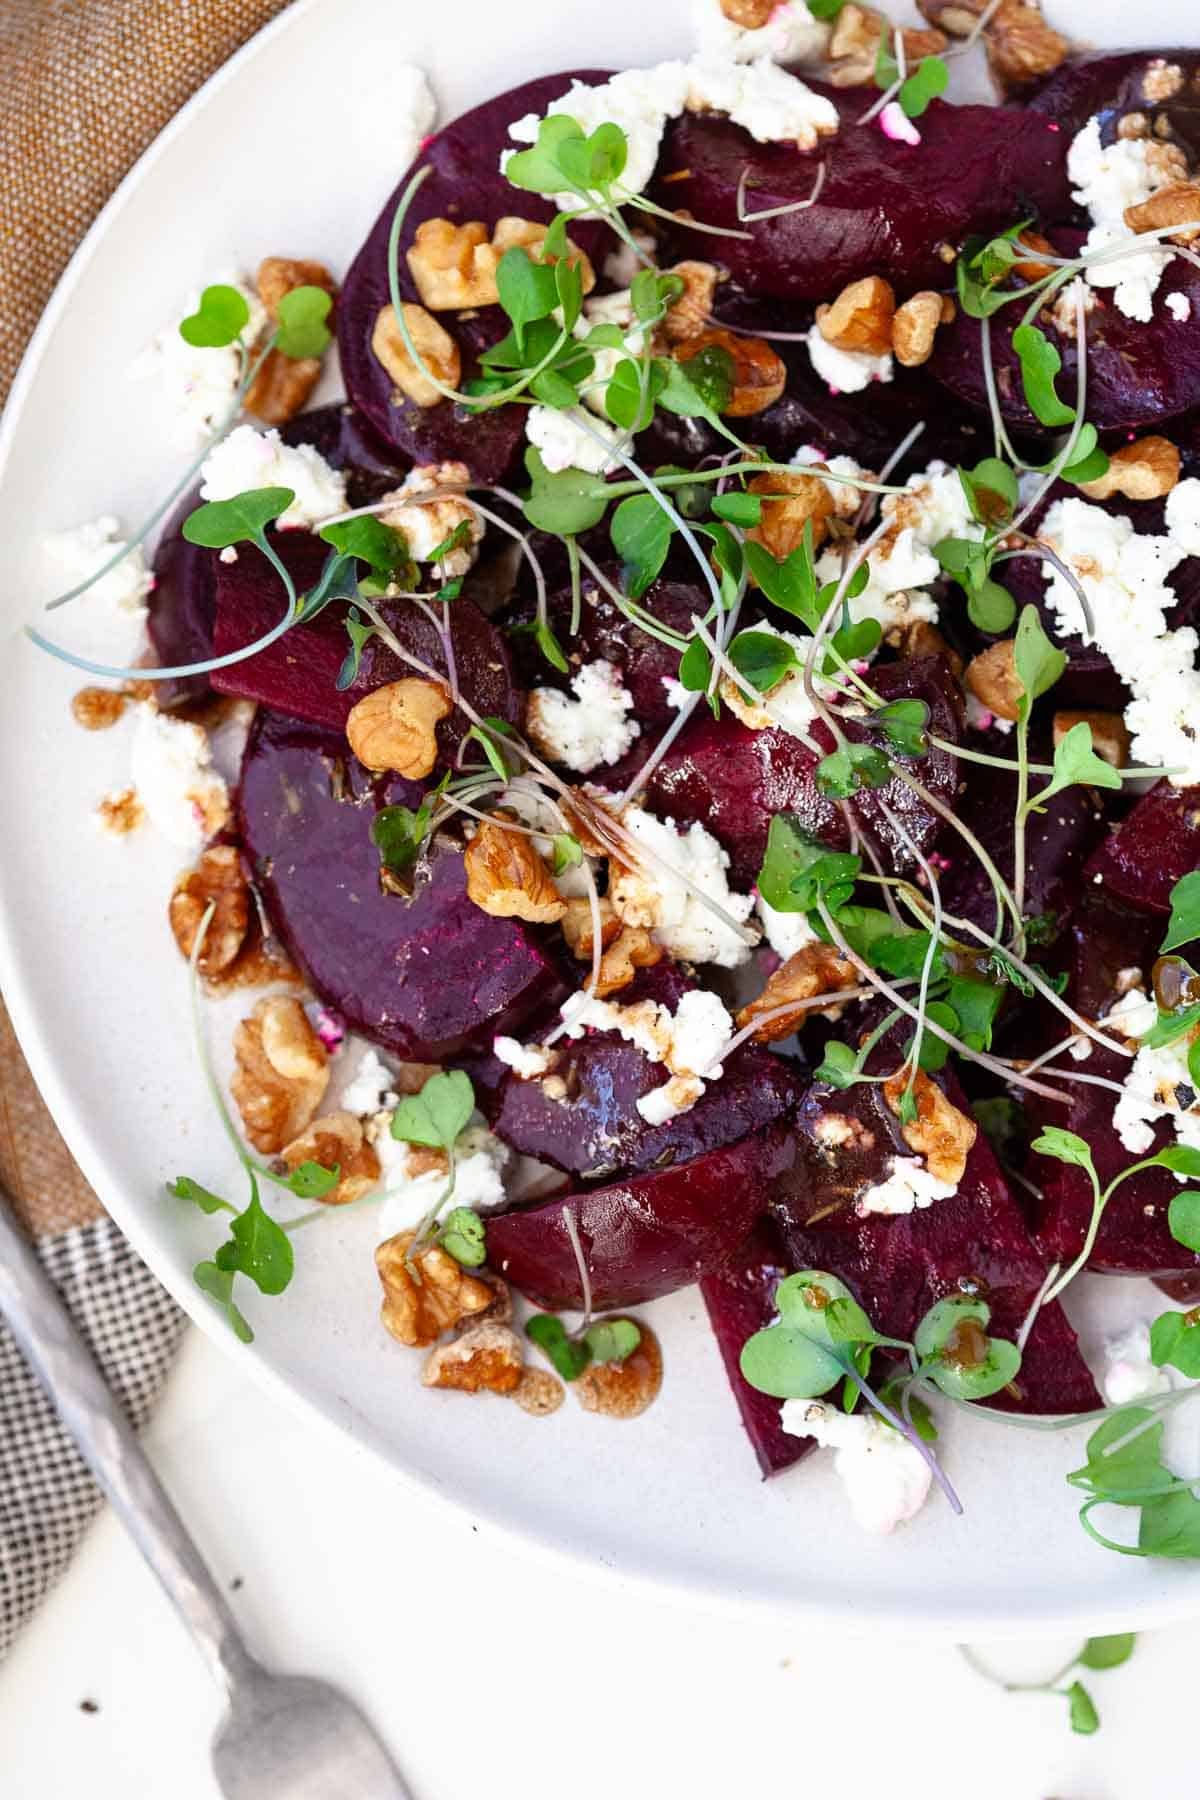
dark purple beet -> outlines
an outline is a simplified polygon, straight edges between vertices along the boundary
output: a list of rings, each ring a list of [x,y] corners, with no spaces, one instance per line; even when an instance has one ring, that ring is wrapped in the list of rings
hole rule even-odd
[[[805,828],[835,847],[847,843],[846,821],[836,803],[818,794],[814,774],[817,758],[799,739],[777,726],[754,732],[726,712],[718,721],[699,709],[651,778],[646,795],[651,809],[684,825],[699,819],[729,851],[734,883],[743,886],[753,883],[760,868],[771,817],[782,810],[796,814]],[[958,742],[962,728],[959,690],[943,657],[927,657],[879,666],[871,671],[872,686],[887,700],[917,696],[931,705],[932,730],[942,738]],[[862,791],[852,803],[860,823],[880,845],[886,860],[901,864],[911,860],[880,812],[882,799],[924,851],[944,828],[936,815],[897,779],[880,789]],[[957,762],[948,753],[936,750],[910,765],[912,772],[945,804],[952,804],[957,786]],[[832,740],[818,724],[812,734],[832,750]],[[860,728],[847,724],[847,736],[861,736]]]
[[[590,1033],[578,1041],[566,1041],[555,1073],[566,1081],[567,1095],[558,1101],[547,1096],[541,1082],[507,1079],[492,1128],[517,1151],[550,1163],[581,1179],[597,1181],[683,1164],[778,1120],[797,1104],[803,1087],[800,1069],[767,1050],[746,1043],[727,1060],[721,1080],[711,1083],[695,1106],[660,1126],[649,1126],[637,1111],[636,1102],[667,1079],[667,1071],[614,1033]],[[656,999],[672,1008],[695,983],[678,975],[670,964],[646,971],[636,990],[624,990],[619,997],[623,1005],[635,999]]]
[[[1176,788],[1166,778],[1140,798],[1123,821],[1096,850],[1085,867],[1084,877],[1103,890],[1105,897],[1159,913],[1170,911],[1170,890],[1177,881],[1200,866],[1200,787]]]
[[[869,274],[883,275],[907,293],[922,287],[946,288],[949,268],[939,250],[975,232],[1005,227],[1022,216],[1060,216],[1069,196],[1065,173],[1066,140],[1048,121],[1011,108],[932,103],[920,121],[921,145],[913,148],[888,140],[876,122],[860,126],[863,94],[832,95],[842,114],[839,132],[808,153],[784,144],[759,145],[730,121],[710,115],[686,115],[668,126],[653,195],[663,206],[687,210],[704,223],[748,230],[751,237],[721,239],[720,259],[747,291],[796,300],[830,300],[850,281]],[[737,185],[745,172],[750,208],[763,210],[807,198],[823,161],[827,175],[818,200],[808,209],[739,228]],[[685,254],[712,259],[713,238],[681,229],[676,235]]]
[[[335,684],[350,642],[344,629],[345,605],[338,601],[255,656],[213,673],[213,686],[220,692],[248,697],[295,718],[340,731],[353,705],[374,688],[415,673],[376,639],[367,644],[356,681],[343,692]],[[513,682],[505,638],[464,595],[451,606],[451,633],[460,690],[480,714],[518,721],[522,697]],[[236,563],[218,565],[215,651],[224,655],[261,637],[282,613],[285,602],[281,581],[256,548],[241,546]],[[441,641],[431,621],[408,602],[395,602],[384,607],[403,646],[441,674],[447,667]],[[330,548],[309,533],[300,530],[274,533],[273,542],[301,593],[316,583]],[[452,757],[469,723],[457,710],[438,726],[438,739],[444,758]]]
[[[1028,111],[1059,124],[1067,142],[1097,114],[1101,117],[1101,136],[1106,144],[1114,139],[1120,118],[1128,112],[1147,113],[1153,120],[1157,135],[1164,135],[1161,119],[1171,128],[1165,134],[1185,147],[1193,164],[1200,155],[1200,102],[1197,78],[1200,73],[1200,56],[1194,48],[1100,52],[1065,63],[1032,101]],[[1164,62],[1178,66],[1184,77],[1179,92],[1165,101],[1146,98],[1143,84],[1152,65]]]
[[[408,1060],[439,1061],[464,1049],[488,1048],[495,1033],[517,1030],[535,1007],[553,1007],[566,993],[557,966],[534,932],[516,920],[491,917],[466,897],[462,852],[439,841],[421,863],[412,900],[380,891],[378,854],[369,837],[373,815],[380,804],[418,804],[420,788],[399,778],[374,781],[348,752],[339,736],[263,711],[259,713],[246,750],[237,804],[241,839],[274,926],[319,997],[342,1014],[350,1028]]]
[[[215,617],[217,553],[189,543],[182,535],[182,523],[200,502],[198,491],[187,495],[165,525],[153,558],[154,586],[148,600],[147,632],[158,664],[164,668],[203,661],[212,654],[212,636]],[[167,708],[202,699],[211,691],[208,675],[179,678],[157,684],[157,699]]]
[[[910,1340],[923,1313],[939,1299],[957,1292],[976,1293],[990,1304],[992,1334],[1014,1339],[1045,1277],[1045,1267],[985,1135],[978,1134],[956,1194],[908,1215],[858,1217],[846,1200],[846,1192],[884,1180],[893,1155],[911,1155],[877,1086],[860,1086],[842,1093],[821,1085],[812,1087],[796,1119],[802,1160],[779,1187],[773,1210],[792,1267],[823,1269],[845,1280],[882,1334]],[[1099,1404],[1095,1388],[1061,1308],[1056,1304],[1040,1311],[1018,1375],[1019,1398],[1005,1391],[988,1403],[1006,1410],[1055,1413],[1087,1410]],[[867,1135],[839,1149],[820,1144],[814,1132],[819,1119],[827,1112],[848,1115],[864,1126]],[[960,1087],[948,1073],[940,1078],[956,1105],[970,1109]],[[880,1067],[895,1065],[894,1053]]]
[[[795,1152],[791,1130],[781,1122],[685,1164],[488,1219],[488,1258],[490,1266],[538,1303],[556,1308],[579,1308],[583,1301],[578,1268],[564,1220],[564,1206],[575,1218],[591,1280],[593,1302],[600,1309],[644,1302],[697,1281],[731,1256],[768,1204],[775,1181],[791,1165]]]
[[[517,147],[508,136],[508,125],[527,113],[545,114],[549,103],[567,91],[573,77],[570,73],[529,81],[465,113],[430,140],[413,169],[407,170],[388,200],[345,279],[337,310],[338,339],[347,394],[379,434],[418,464],[457,459],[466,462],[477,482],[501,482],[516,458],[524,436],[525,409],[517,404],[470,416],[446,399],[429,408],[394,402],[392,381],[369,348],[378,312],[389,303],[387,244],[398,202],[417,165],[432,169],[408,211],[400,246],[399,279],[404,300],[419,299],[404,257],[419,224],[428,219],[480,220],[490,227],[506,214],[548,223],[555,211],[547,199],[513,188],[499,171],[500,152]],[[504,335],[508,324],[498,305],[476,309],[470,317],[449,312],[438,316],[463,351],[463,383],[478,372],[477,354]],[[599,253],[605,230],[584,223],[572,227],[573,240],[590,253]],[[593,83],[605,80],[603,72],[585,71],[574,78]]]
[[[726,1264],[701,1280],[700,1289],[728,1378],[744,1427],[765,1478],[793,1465],[815,1447],[815,1440],[786,1433],[780,1424],[781,1402],[748,1385],[740,1371],[740,1353],[749,1336],[770,1324],[775,1315],[774,1295],[779,1282],[790,1270],[772,1223],[764,1218]]]

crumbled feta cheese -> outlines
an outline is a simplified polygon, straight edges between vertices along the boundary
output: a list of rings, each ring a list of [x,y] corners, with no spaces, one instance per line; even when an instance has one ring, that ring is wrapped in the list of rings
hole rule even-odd
[[[539,452],[546,470],[552,474],[571,467],[589,473],[606,473],[617,464],[609,447],[618,443],[620,435],[616,428],[582,408],[557,409],[535,404],[528,409],[525,425],[527,439]]]
[[[634,706],[633,696],[622,683],[620,670],[613,663],[599,659],[583,665],[570,679],[574,699],[556,689],[534,687],[529,697],[526,724],[527,737],[541,753],[581,774],[619,761],[640,734],[640,725],[629,716]]]
[[[548,106],[548,114],[564,114],[575,120],[588,135],[602,122],[616,123],[627,136],[627,160],[617,188],[626,195],[641,193],[653,175],[666,122],[688,110],[722,111],[760,142],[787,141],[811,150],[819,136],[837,132],[839,115],[831,102],[765,58],[745,65],[701,56],[688,63],[673,61],[646,68],[628,68],[595,87],[574,80],[567,92]],[[518,145],[536,142],[541,119],[530,113],[509,125],[509,135]],[[553,197],[561,210],[577,210],[579,196],[566,191]],[[505,150],[500,157],[502,171],[513,153]]]
[[[316,526],[346,509],[346,475],[334,470],[311,445],[285,445],[276,429],[261,431],[247,424],[234,429],[206,458],[201,468],[201,497],[206,501],[227,500],[247,491],[267,487],[289,488],[296,496],[276,523],[281,529]]]
[[[892,381],[894,374],[894,360],[890,351],[875,355],[867,351],[845,351],[828,342],[821,332],[819,326],[814,324],[806,335],[805,342],[810,362],[816,374],[836,393],[853,393],[863,391],[874,381]]]
[[[1165,305],[1175,320],[1179,322],[1185,322],[1190,319],[1192,310],[1191,302],[1187,295],[1178,292],[1168,293],[1165,299]]]
[[[1108,146],[1101,143],[1101,119],[1095,115],[1074,138],[1068,152],[1067,171],[1074,186],[1073,199],[1090,213],[1093,223],[1083,250],[1088,254],[1127,242],[1133,244],[1138,236],[1124,221],[1125,208],[1145,202],[1155,192],[1175,179],[1161,143],[1152,139],[1117,138]],[[1112,287],[1116,307],[1132,320],[1151,321],[1154,296],[1171,251],[1148,247],[1124,257],[1086,268],[1087,281],[1094,287]]]
[[[621,241],[604,259],[603,274],[617,289],[627,289],[644,266],[638,251],[652,261],[657,257],[657,240],[652,233],[634,228],[630,234],[633,240],[632,244]]]
[[[636,869],[620,871],[611,882],[609,899],[626,925],[650,927],[654,940],[678,960],[737,967],[749,958],[752,940],[708,907],[706,898],[718,905],[729,918],[742,924],[753,910],[753,897],[731,892],[728,882],[729,855],[699,821],[682,833],[670,819],[662,820],[640,807],[631,807],[622,814],[622,823],[637,849],[645,853]]]
[[[374,1047],[368,1047],[341,1096],[341,1108],[362,1118],[368,1118],[382,1110],[397,1105],[397,1095],[392,1091],[394,1077]]]
[[[180,334],[178,321],[196,312],[200,302],[200,290],[194,291],[177,319],[155,336],[150,346],[136,359],[131,372],[137,377],[157,378],[175,408],[179,439],[186,444],[200,445],[228,418],[243,374],[238,346],[198,347],[189,344]],[[236,275],[219,274],[208,284],[234,287],[246,301],[251,315],[242,335],[247,346],[253,345],[267,326],[267,314],[256,293],[245,280]]]
[[[951,1197],[957,1192],[956,1186],[941,1180],[931,1173],[920,1158],[896,1156],[891,1159],[891,1169],[885,1180],[867,1188],[857,1199],[856,1210],[860,1217],[871,1214],[892,1215],[906,1214],[928,1207],[939,1200]]]
[[[381,497],[390,504],[378,516],[383,524],[402,533],[410,556],[417,562],[427,561],[463,524],[469,529],[466,541],[440,558],[436,567],[439,576],[449,581],[467,575],[478,556],[478,548],[484,536],[484,523],[476,508],[459,496],[449,495],[421,504],[414,497],[445,487],[471,484],[468,466],[457,460],[413,467],[400,486]]]
[[[1133,762],[1172,769],[1171,781],[1180,786],[1200,783],[1200,675],[1194,666],[1198,639],[1194,628],[1167,629],[1166,612],[1178,602],[1166,579],[1188,552],[1176,538],[1136,532],[1130,519],[1072,497],[1056,502],[1045,516],[1040,535],[1074,571],[1089,601],[1095,622],[1095,636],[1089,635],[1075,589],[1051,563],[1041,564],[1059,632],[1096,643],[1135,697],[1123,714],[1131,734]],[[1186,535],[1190,495],[1176,505],[1175,522]]]
[[[677,679],[665,676],[662,680],[666,696],[667,705],[674,710],[680,710],[691,700],[695,698],[694,692],[688,689]]]
[[[822,465],[820,470],[812,469],[818,475],[831,499],[838,518],[854,519],[860,510],[864,496],[859,486],[855,485],[860,480],[874,480],[874,476],[853,458],[847,455],[825,457],[815,446],[805,445],[796,451],[790,459],[791,466],[808,470],[818,463]]]
[[[831,32],[829,24],[813,17],[803,0],[781,0],[763,26],[756,28],[742,27],[726,16],[717,0],[695,0],[694,13],[700,51],[707,56],[745,62],[765,57],[782,64],[819,61],[824,55]]]
[[[695,1077],[677,1076],[636,1100],[636,1109],[645,1122],[653,1126],[659,1126],[689,1110],[704,1093],[705,1083]]]
[[[583,310],[574,327],[574,336],[584,340],[595,325],[616,325],[624,335],[624,345],[630,355],[641,355],[645,347],[645,334],[637,324],[630,289],[624,288],[602,296],[593,296],[584,302]],[[607,400],[608,385],[619,363],[626,359],[625,351],[610,347],[588,346],[593,359],[593,369],[582,392],[584,405],[607,423],[608,419]]]
[[[397,1142],[390,1134],[390,1113],[382,1113],[373,1120],[370,1135],[383,1164],[385,1195],[379,1218],[381,1240],[417,1225],[435,1205],[447,1187],[448,1173],[437,1168],[412,1177],[407,1172],[412,1147]],[[455,1153],[456,1174],[451,1204],[486,1212],[506,1203],[505,1177],[512,1159],[512,1152],[482,1124],[468,1126],[457,1141]]]
[[[912,621],[936,622],[939,607],[926,590],[942,574],[932,548],[948,536],[981,540],[984,528],[973,519],[957,471],[936,460],[923,472],[909,477],[906,493],[886,496],[880,509],[893,526],[869,554],[867,587],[848,602],[851,619],[875,618],[885,635]],[[838,580],[843,570],[841,553],[827,549],[817,561],[817,574],[821,581]]]
[[[132,665],[144,646],[147,611],[145,601],[155,582],[147,567],[141,545],[131,548],[113,567],[58,615],[69,624],[72,648],[82,648],[79,635],[74,629],[76,621],[89,647],[94,647],[112,664]],[[64,586],[74,587],[92,575],[107,560],[126,546],[117,517],[105,515],[46,538],[46,548],[65,578]]]
[[[791,1435],[813,1437],[821,1447],[835,1449],[834,1469],[843,1483],[855,1522],[871,1533],[886,1534],[918,1512],[930,1490],[932,1472],[913,1444],[874,1414],[846,1414],[829,1405],[815,1400],[787,1400],[780,1409],[783,1429]]]
[[[1110,1008],[1103,1022],[1105,1028],[1129,1039],[1136,1039],[1145,1036],[1153,1027],[1157,1019],[1157,1004],[1148,995],[1139,982],[1121,992],[1121,996]]]
[[[525,1046],[512,1037],[500,1036],[493,1040],[493,1053],[497,1059],[512,1069],[519,1079],[526,1080],[536,1078],[548,1072],[554,1065],[557,1059],[554,1051],[539,1045]]]
[[[1165,511],[1165,524],[1171,538],[1188,556],[1200,556],[1200,478],[1190,477],[1178,482],[1167,497]]]
[[[785,960],[818,939],[818,935],[811,926],[805,913],[778,910],[770,905],[760,893],[756,898],[756,906],[769,947]]]
[[[1150,1336],[1148,1323],[1140,1320],[1104,1344],[1105,1364],[1101,1380],[1102,1391],[1108,1405],[1118,1407],[1170,1391],[1173,1383],[1167,1370],[1156,1367],[1150,1358]]]
[[[415,162],[424,143],[436,124],[437,104],[424,71],[414,65],[403,64],[388,70],[388,113],[396,132],[395,146],[391,152],[392,166],[400,170]]]
[[[174,843],[194,853],[229,823],[230,809],[227,785],[213,767],[209,738],[201,726],[176,718],[144,703],[138,710],[131,755],[131,773],[136,794],[151,824]]]
[[[734,1031],[733,1020],[718,996],[699,988],[683,994],[673,1016],[666,1006],[647,1000],[626,1005],[601,1000],[582,992],[571,997],[561,1009],[569,1037],[578,1038],[587,1028],[615,1032],[641,1049],[650,1061],[665,1064],[672,1078],[637,1101],[637,1110],[649,1124],[659,1125],[691,1107],[704,1094],[706,1082],[719,1080],[724,1072],[720,1059]]]
[[[1089,1060],[1093,1052],[1093,1040],[1083,1033],[1077,1033],[1068,1040],[1067,1049],[1073,1060],[1080,1062]]]
[[[1200,1105],[1187,1064],[1190,1037],[1185,1035],[1169,1045],[1140,1048],[1125,1079],[1113,1115],[1113,1123],[1123,1146],[1133,1154],[1142,1156],[1153,1147],[1155,1123],[1170,1118],[1178,1141],[1190,1147],[1200,1148]],[[1145,1036],[1157,1021],[1157,1006],[1140,985],[1128,989],[1107,1013],[1103,1025],[1132,1040]],[[1177,1181],[1188,1179],[1184,1174],[1176,1174]]]

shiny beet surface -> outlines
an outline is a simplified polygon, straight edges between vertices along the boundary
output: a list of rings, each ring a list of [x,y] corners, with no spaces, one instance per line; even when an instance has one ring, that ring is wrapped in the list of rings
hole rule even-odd
[[[700,1281],[700,1289],[729,1383],[748,1437],[765,1478],[794,1464],[816,1447],[814,1439],[794,1436],[784,1431],[780,1422],[781,1402],[750,1386],[740,1372],[740,1352],[748,1338],[771,1323],[775,1315],[774,1290],[792,1268],[770,1219],[763,1219],[727,1262]]]
[[[1200,866],[1200,787],[1176,788],[1165,778],[1139,799],[1124,820],[1098,847],[1085,868],[1085,879],[1101,890],[1106,898],[1164,914],[1170,911],[1170,891],[1177,881]]]

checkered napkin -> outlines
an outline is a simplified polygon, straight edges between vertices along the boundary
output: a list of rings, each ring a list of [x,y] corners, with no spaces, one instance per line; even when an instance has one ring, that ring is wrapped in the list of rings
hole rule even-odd
[[[245,40],[283,9],[288,0],[0,0],[0,400],[7,392],[30,333],[73,249],[126,170],[179,107]],[[48,1269],[119,1398],[139,1426],[154,1406],[182,1332],[183,1317],[104,1213],[63,1146],[37,1094],[0,1005],[0,1182],[12,1198]],[[67,1563],[100,1504],[98,1491],[8,1334],[0,1325],[0,1658]]]

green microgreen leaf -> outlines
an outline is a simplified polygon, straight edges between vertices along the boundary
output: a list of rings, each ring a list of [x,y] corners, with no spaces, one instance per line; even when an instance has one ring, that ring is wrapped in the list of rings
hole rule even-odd
[[[1069,1704],[1070,1729],[1078,1735],[1092,1735],[1099,1729],[1100,1723],[1099,1715],[1091,1696],[1081,1682],[1075,1680],[1066,1691]]]
[[[552,872],[556,877],[562,875],[569,867],[582,865],[583,859],[582,847],[577,838],[568,832],[555,834],[552,838]]]
[[[643,595],[659,574],[667,558],[675,526],[669,515],[652,494],[637,494],[623,499],[614,510],[610,523],[610,534],[613,547],[623,564],[626,591],[636,600]]]
[[[825,1046],[821,1062],[813,1073],[813,1082],[825,1082],[839,1089],[847,1089],[853,1086],[859,1075],[858,1058],[849,1045],[831,1039]]]
[[[875,746],[847,743],[825,757],[816,765],[815,777],[818,790],[827,797],[847,798],[864,787],[872,788],[885,785],[891,777],[891,769],[886,755]]]
[[[846,852],[834,852],[809,833],[795,816],[783,813],[774,815],[769,826],[767,849],[757,882],[759,893],[776,911],[809,912],[822,896],[834,913],[851,897],[862,859]]]
[[[1006,631],[1016,616],[1016,605],[1007,589],[991,578],[990,572],[995,551],[993,546],[971,540],[950,537],[942,540],[933,547],[933,553],[941,568],[955,580],[967,595],[969,619],[979,630],[992,634]]]
[[[717,517],[742,529],[752,528],[761,524],[762,500],[759,495],[737,490],[713,496],[710,510]]]
[[[452,531],[431,550],[427,560],[435,565],[443,561],[456,550],[472,543],[472,521],[463,518]]]
[[[1172,1197],[1168,1211],[1168,1223],[1172,1237],[1191,1251],[1200,1253],[1200,1192],[1186,1190]]]
[[[1021,324],[1013,333],[1012,346],[1019,358],[1026,402],[1040,423],[1053,430],[1071,425],[1076,417],[1075,409],[1061,400],[1053,384],[1062,367],[1060,354],[1041,329],[1033,324]]]
[[[575,1381],[592,1362],[592,1354],[587,1342],[572,1339],[559,1318],[552,1314],[536,1314],[527,1321],[525,1328],[527,1336],[542,1352],[560,1377],[567,1382]]]
[[[814,1398],[828,1392],[844,1375],[845,1369],[837,1356],[800,1330],[781,1325],[767,1328],[752,1335],[742,1347],[739,1366],[744,1379],[759,1391],[778,1398]]]
[[[1167,930],[1160,947],[1160,954],[1172,951],[1200,937],[1200,870],[1185,875],[1172,886],[1170,897],[1170,915]]]
[[[364,620],[356,608],[351,605],[343,622],[351,643],[339,671],[335,684],[337,691],[344,691],[353,685],[360,673],[363,653],[368,642],[376,635],[377,629],[374,624]]]
[[[1058,681],[1066,665],[1066,654],[1052,645],[1044,630],[1036,607],[1030,604],[1023,607],[1016,633],[1014,650],[1015,668],[1024,693],[1018,703],[1023,718],[1028,719],[1034,701]]]
[[[686,360],[658,359],[656,366],[662,369],[663,385],[657,401],[665,410],[682,417],[704,417],[715,422],[728,404],[735,384],[735,369],[732,355],[720,345],[711,344]]]
[[[514,335],[519,348],[523,347],[525,326],[533,322],[547,317],[560,302],[555,266],[534,261],[525,248],[512,247],[503,254],[496,269],[496,279],[500,305],[513,324]]]
[[[983,458],[971,471],[961,468],[957,471],[973,517],[980,523],[990,528],[1001,525],[1011,518],[1018,504],[1018,485],[1015,471],[998,457]]]
[[[223,347],[235,342],[250,320],[250,310],[246,298],[235,288],[222,284],[207,286],[203,291],[196,312],[184,318],[179,325],[180,336],[193,347]]]
[[[929,1073],[936,1073],[945,1066],[950,1052],[950,1047],[942,1038],[931,1032],[923,1032],[918,1057],[919,1067]],[[961,1036],[959,1018],[954,1008],[944,1001],[931,1000],[926,1003],[925,1016],[936,1025],[956,1036]],[[911,1057],[916,1036],[915,1032],[905,1043],[904,1052],[906,1058]]]
[[[506,720],[493,716],[489,716],[470,728],[466,735],[466,741],[479,743],[493,772],[506,782],[510,779],[512,772],[508,764],[502,740],[513,735],[513,728]]]
[[[214,1261],[202,1261],[193,1269],[193,1280],[198,1287],[216,1301],[225,1313],[229,1323],[235,1334],[242,1343],[251,1343],[254,1338],[253,1330],[233,1300],[234,1273],[220,1268]]]
[[[806,522],[801,543],[784,559],[778,560],[762,545],[750,539],[744,546],[746,565],[750,575],[768,600],[804,622],[810,631],[815,630],[828,603],[819,600],[813,562],[811,522]]]
[[[402,532],[385,525],[374,515],[362,516],[327,525],[319,530],[318,535],[341,553],[364,562],[379,576],[388,578],[410,562],[408,547]]]
[[[757,692],[767,694],[794,670],[801,666],[795,651],[787,641],[771,633],[761,631],[747,630],[737,634],[729,645],[728,655],[735,668]]]
[[[920,117],[927,109],[931,101],[945,92],[949,79],[949,72],[943,57],[936,55],[929,55],[922,59],[913,72],[902,84],[897,97],[902,110],[910,118]]]
[[[251,1199],[246,1209],[234,1217],[230,1227],[230,1239],[217,1250],[214,1260],[219,1269],[230,1274],[239,1272],[248,1276],[265,1295],[278,1295],[290,1284],[294,1270],[294,1254],[289,1237],[280,1225],[267,1214],[261,1203],[255,1179],[251,1174]]]
[[[168,1184],[168,1191],[176,1198],[195,1205],[204,1213],[211,1215],[221,1211],[236,1213],[236,1208],[229,1202],[189,1177],[183,1176]]]
[[[624,1362],[641,1343],[642,1333],[636,1323],[626,1318],[615,1318],[595,1322],[583,1333],[583,1339],[591,1353],[592,1360],[597,1363]]]
[[[1120,773],[1094,752],[1091,727],[1086,721],[1078,721],[1066,734],[1054,750],[1053,778],[1028,802],[1031,813],[1043,811],[1047,802],[1055,795],[1071,785],[1080,785],[1119,790],[1122,784]]]
[[[1047,1126],[1033,1142],[1032,1147],[1034,1151],[1065,1163],[1089,1169],[1093,1167],[1092,1153],[1086,1141],[1076,1134],[1059,1127]]]
[[[249,490],[227,500],[208,502],[195,509],[183,522],[182,534],[188,542],[206,548],[221,549],[247,541],[257,541],[270,523],[284,513],[295,499],[294,491],[287,488],[269,487]]]
[[[480,1267],[486,1259],[485,1229],[483,1221],[473,1209],[466,1207],[456,1207],[446,1217],[438,1234],[438,1242],[445,1251],[464,1267]]]
[[[302,360],[321,357],[332,341],[332,335],[327,322],[333,304],[331,295],[325,289],[311,285],[302,285],[283,295],[277,305],[278,327],[275,336],[275,348],[288,359]]]
[[[866,723],[870,728],[881,731],[894,752],[905,757],[921,757],[928,752],[927,728],[931,717],[929,704],[919,699],[901,699],[875,709],[868,717]]]
[[[1079,1664],[1092,1671],[1106,1670],[1120,1666],[1131,1658],[1136,1645],[1136,1634],[1131,1632],[1088,1638],[1078,1659]]]
[[[298,1198],[319,1199],[334,1191],[338,1184],[341,1172],[340,1165],[328,1168],[312,1160],[304,1160],[279,1184]]]
[[[1150,1332],[1151,1361],[1158,1367],[1170,1366],[1178,1369],[1190,1379],[1200,1379],[1200,1325],[1192,1315],[1172,1311],[1163,1314],[1153,1321]]]
[[[530,447],[526,452],[525,465],[532,481],[532,492],[524,507],[526,518],[537,529],[562,536],[570,536],[585,532],[600,522],[608,506],[604,482],[597,477],[576,469],[548,472],[537,449]]]
[[[451,1152],[460,1134],[469,1122],[475,1107],[474,1090],[469,1077],[461,1070],[438,1072],[427,1080],[418,1094],[404,1097],[394,1111],[391,1123],[391,1135],[397,1140]]]

